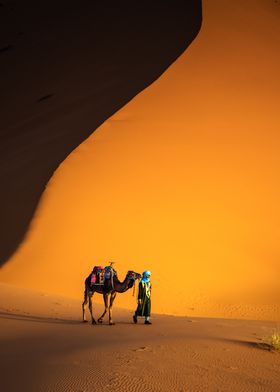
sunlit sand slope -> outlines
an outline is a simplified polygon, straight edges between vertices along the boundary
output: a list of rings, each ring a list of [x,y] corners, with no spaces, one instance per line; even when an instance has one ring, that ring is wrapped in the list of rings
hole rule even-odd
[[[81,295],[83,279],[94,264],[105,264],[111,260],[115,261],[121,278],[127,269],[141,271],[149,267],[153,274],[153,311],[176,314],[280,319],[279,267],[279,167],[280,136],[279,132],[280,66],[279,40],[280,32],[280,8],[276,2],[258,0],[226,2],[219,0],[204,1],[203,29],[191,46],[163,76],[107,121],[61,165],[50,182],[25,243],[1,272],[1,281],[76,296]],[[129,293],[118,298],[118,305],[132,307],[135,303]]]

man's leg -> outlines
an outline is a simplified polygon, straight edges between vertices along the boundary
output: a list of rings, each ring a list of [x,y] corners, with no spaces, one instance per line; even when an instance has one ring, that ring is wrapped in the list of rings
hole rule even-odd
[[[137,308],[134,315],[133,316],[133,322],[136,324],[138,320],[137,321],[137,317],[140,312],[141,308],[141,304],[138,304]]]
[[[145,308],[145,314],[144,312],[145,318],[145,323],[143,324],[150,325],[152,324],[149,320],[151,308],[151,304],[150,301],[151,300],[147,301]]]
[[[145,319],[145,324],[149,325],[153,324],[149,321],[149,316],[146,316]]]

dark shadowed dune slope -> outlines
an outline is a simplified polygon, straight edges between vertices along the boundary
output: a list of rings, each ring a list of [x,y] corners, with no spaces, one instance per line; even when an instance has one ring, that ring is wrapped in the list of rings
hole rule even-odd
[[[0,3],[0,73],[1,77],[0,100],[0,172],[1,184],[0,207],[0,264],[4,263],[15,250],[23,238],[45,187],[53,173],[62,161],[104,121],[162,74],[167,67],[185,50],[198,33],[201,23],[201,1],[196,0],[182,1],[107,2],[85,0],[79,1],[68,1],[7,0]]]

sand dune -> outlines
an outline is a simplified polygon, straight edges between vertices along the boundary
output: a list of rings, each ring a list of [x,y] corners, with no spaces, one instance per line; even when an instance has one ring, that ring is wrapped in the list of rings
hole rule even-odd
[[[269,351],[263,341],[279,323],[270,320],[280,320],[279,285],[279,180],[279,50],[280,11],[278,2],[257,0],[226,2],[219,0],[206,0],[203,5],[204,22],[200,34],[187,51],[154,83],[109,119],[62,163],[47,187],[23,244],[0,271],[1,390],[29,392],[77,391],[188,392],[208,391],[279,392],[280,366],[278,353]],[[110,97],[111,104],[97,117],[98,107],[92,109],[95,92],[90,97],[84,94],[84,85],[77,87],[87,72],[66,90],[60,103],[55,102],[56,91],[44,88],[39,95],[36,82],[27,94],[25,104],[15,114],[14,139],[4,137],[1,174],[7,188],[0,202],[6,218],[1,221],[8,242],[0,250],[0,261],[14,249],[25,230],[47,180],[54,169],[77,143],[93,132],[101,119],[111,114],[146,84],[147,63],[138,65],[137,72],[143,68],[142,80],[124,95],[114,95],[115,87],[107,88],[100,78],[100,97]],[[138,271],[148,268],[153,272],[152,325],[134,324],[131,319],[136,303],[132,290],[117,296],[113,316],[116,326],[81,323],[81,305],[84,279],[94,264],[107,264],[112,259],[121,279],[129,268]],[[0,8],[18,13],[19,8],[38,2],[3,1]],[[60,136],[54,159],[49,161],[49,144],[54,135]],[[15,48],[14,40],[0,45],[0,56],[11,54]],[[101,296],[94,295],[94,317],[98,317],[103,309]],[[37,105],[47,105],[35,115],[27,97],[37,97]],[[57,3],[58,21],[64,20],[64,0]],[[41,18],[49,20],[52,2],[48,0]],[[77,18],[75,4],[70,1],[66,14]],[[22,203],[10,213],[9,208],[17,199],[10,195],[16,195]],[[73,141],[62,149],[66,134]],[[41,130],[51,129],[43,143]],[[87,10],[98,3],[81,2]],[[159,67],[165,67],[167,58],[162,56]],[[163,48],[165,34],[159,29]],[[175,35],[184,31],[183,23]],[[14,117],[8,110],[5,119]],[[17,179],[17,187],[8,187]],[[75,133],[83,128],[87,134]],[[27,141],[34,141],[29,149]],[[42,23],[42,33],[47,25]],[[179,41],[176,51],[184,41]]]
[[[7,261],[22,240],[42,194],[49,180],[61,162],[102,123],[154,80],[182,53],[197,34],[201,21],[201,0],[191,0],[187,2],[176,0],[169,4],[142,1],[132,5],[128,0],[118,3],[110,2],[62,0],[49,0],[43,3],[36,0],[1,1],[0,14],[0,67],[1,77],[0,100],[0,175],[1,181],[0,204],[0,265]]]
[[[279,287],[279,165],[279,55],[280,11],[278,3],[258,1],[244,1],[226,2],[217,0],[204,2],[202,30],[190,47],[159,79],[109,119],[85,142],[64,161],[49,183],[26,240],[18,251],[1,271],[1,280],[8,283],[79,297],[81,293],[84,279],[94,264],[104,264],[113,259],[121,277],[129,268],[140,272],[148,267],[153,273],[153,308],[155,312],[175,315],[225,317],[280,320]],[[135,304],[128,292],[117,300],[117,304],[131,309]]]

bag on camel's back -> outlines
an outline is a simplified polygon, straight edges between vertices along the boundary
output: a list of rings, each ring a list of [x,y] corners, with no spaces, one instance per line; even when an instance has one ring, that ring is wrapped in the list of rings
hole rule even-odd
[[[101,266],[95,266],[92,271],[91,276],[90,282],[92,285],[97,284],[103,284],[104,278],[104,268]]]
[[[111,278],[112,268],[111,266],[106,266],[104,272],[104,280],[110,279]]]
[[[117,276],[117,271],[112,267],[112,263],[111,265],[105,267],[104,272],[104,281],[109,279],[113,279],[114,276]]]

